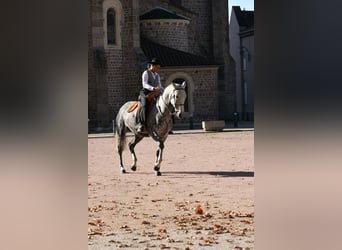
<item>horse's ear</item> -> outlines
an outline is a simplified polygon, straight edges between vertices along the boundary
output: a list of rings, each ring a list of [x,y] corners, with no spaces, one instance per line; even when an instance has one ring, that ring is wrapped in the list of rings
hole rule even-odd
[[[181,86],[184,90],[186,86],[186,82],[184,80]]]

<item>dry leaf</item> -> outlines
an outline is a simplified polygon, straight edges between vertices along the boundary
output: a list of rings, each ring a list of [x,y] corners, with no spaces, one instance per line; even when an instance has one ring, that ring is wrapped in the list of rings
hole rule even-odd
[[[103,232],[101,230],[97,229],[88,229],[88,237],[90,235],[94,235],[98,234],[99,235],[103,235]]]
[[[89,225],[98,226],[103,226],[105,223],[100,219],[95,219],[93,220],[88,222]]]
[[[234,249],[243,250],[243,248],[239,246],[235,246]]]
[[[170,249],[171,247],[164,244],[161,244],[160,247],[160,249]]]
[[[248,220],[240,220],[240,222],[248,224],[253,224],[253,222]]]
[[[197,205],[195,210],[195,214],[203,214],[203,210],[200,205]]]
[[[168,231],[166,229],[162,228],[158,229],[158,232],[161,233],[166,233]]]

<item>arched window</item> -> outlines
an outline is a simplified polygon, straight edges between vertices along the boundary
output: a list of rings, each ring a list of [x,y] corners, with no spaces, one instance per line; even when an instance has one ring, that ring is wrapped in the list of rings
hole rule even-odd
[[[115,20],[116,20],[114,8],[113,10],[112,8],[107,11],[107,44],[116,44],[116,28],[115,30],[116,25]]]
[[[121,26],[123,18],[123,11],[120,0],[103,0],[103,13],[102,11],[103,19],[103,45],[104,49],[121,49]]]
[[[184,104],[184,111],[189,115],[193,115],[195,111],[194,108],[193,98],[194,84],[193,80],[191,76],[191,75],[181,72],[177,72],[173,74],[172,74],[168,77],[167,78],[165,82],[165,86],[167,86],[173,82],[176,83],[181,84],[185,81],[186,82],[186,86],[185,90],[187,95],[187,97]]]

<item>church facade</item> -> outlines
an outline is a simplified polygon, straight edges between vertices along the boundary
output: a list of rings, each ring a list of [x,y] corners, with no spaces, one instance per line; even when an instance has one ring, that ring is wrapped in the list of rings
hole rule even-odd
[[[141,80],[142,72],[146,69],[148,61],[154,57],[158,58],[162,63],[160,71],[161,81],[164,87],[173,82],[181,82],[186,81],[187,85],[186,91],[188,96],[185,105],[185,111],[187,116],[198,122],[205,120],[230,120],[236,108],[235,71],[235,64],[229,53],[228,1],[219,0],[213,1],[201,0],[197,1],[137,0],[88,0],[89,11],[88,32],[88,117],[90,130],[98,130],[110,128],[121,105],[130,100],[136,100],[142,87]]]

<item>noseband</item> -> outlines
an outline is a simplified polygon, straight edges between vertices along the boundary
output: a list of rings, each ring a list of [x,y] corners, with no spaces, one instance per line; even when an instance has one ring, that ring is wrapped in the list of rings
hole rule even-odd
[[[172,114],[173,114],[180,109],[176,109],[175,105],[176,106],[184,106],[184,102],[183,104],[177,103],[176,102],[174,107],[170,101],[168,105],[168,102],[167,104],[163,97],[163,94],[159,97],[163,103],[168,111]],[[157,101],[158,106],[157,104],[158,111],[162,114],[162,112],[158,102]],[[177,90],[181,90],[183,89],[177,88],[175,88],[174,91]]]

